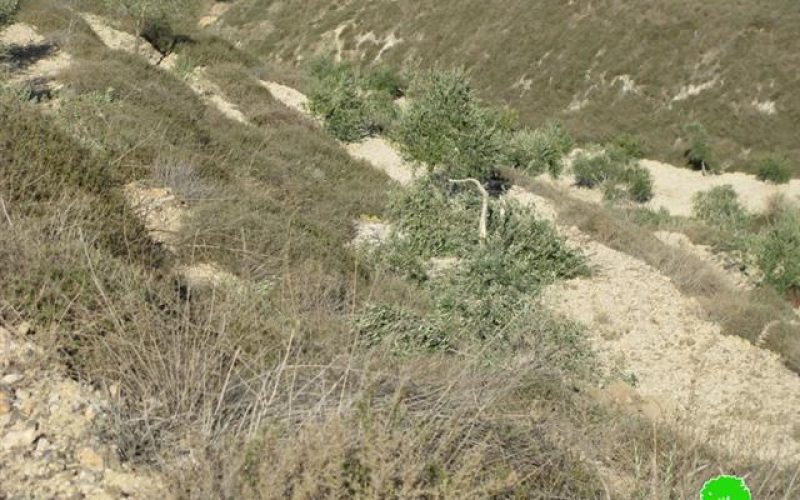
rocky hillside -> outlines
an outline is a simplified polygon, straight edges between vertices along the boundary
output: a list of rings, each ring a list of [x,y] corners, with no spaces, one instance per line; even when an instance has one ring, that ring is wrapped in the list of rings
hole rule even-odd
[[[545,0],[441,1],[399,2],[391,0],[346,0],[333,3],[320,0],[244,0],[235,3],[214,29],[262,58],[297,63],[316,54],[332,54],[369,65],[379,61],[409,68],[462,65],[469,69],[483,96],[493,102],[510,104],[529,124],[538,125],[553,119],[562,120],[579,139],[599,142],[622,132],[641,134],[654,158],[680,163],[685,148],[683,127],[694,120],[703,123],[713,136],[716,151],[725,165],[736,170],[752,169],[753,158],[768,152],[788,155],[800,175],[800,145],[794,132],[800,113],[800,40],[797,36],[800,6],[793,0],[770,2],[712,0],[708,1],[622,2],[616,0],[555,2]]]
[[[483,96],[517,105],[529,124],[487,105],[461,70],[419,73],[409,96],[399,75],[323,59],[310,68],[293,64],[328,50],[341,59],[447,65],[477,56],[489,68],[501,46],[499,21],[512,22],[515,10],[475,3],[470,10],[445,3],[353,2],[271,2],[32,0],[6,3],[0,37],[0,499],[79,498],[695,498],[707,482],[722,473],[744,477],[756,499],[798,498],[800,466],[800,320],[790,299],[800,296],[800,182],[778,186],[741,173],[710,176],[642,158],[642,150],[615,142],[588,149],[557,124],[534,129],[534,82],[511,86],[472,65]],[[601,133],[578,125],[599,104],[570,105],[578,88],[543,54],[540,58],[564,101],[547,112],[566,121],[580,139]],[[588,9],[571,4],[542,6],[542,17],[572,13],[571,24],[596,22],[600,13],[636,11],[619,3]],[[630,76],[616,81],[635,100],[642,81]],[[363,34],[353,18],[376,25]],[[472,26],[472,42],[456,36]],[[149,13],[137,24],[136,5]]]

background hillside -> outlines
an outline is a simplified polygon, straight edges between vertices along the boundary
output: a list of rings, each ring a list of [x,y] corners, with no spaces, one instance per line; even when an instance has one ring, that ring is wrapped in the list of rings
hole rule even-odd
[[[654,158],[680,163],[686,145],[681,143],[683,126],[695,120],[704,124],[712,135],[720,160],[731,169],[752,170],[752,158],[762,153],[788,154],[797,175],[800,146],[795,131],[800,115],[800,53],[800,4],[790,0],[768,2],[711,0],[703,2],[684,0],[661,2],[507,0],[425,0],[412,2],[351,0],[332,2],[317,0],[250,0],[236,3],[223,19],[222,34],[262,57],[295,63],[313,54],[332,53],[367,65],[379,60],[409,68],[464,64],[485,99],[510,105],[534,127],[555,118],[563,121],[580,140],[600,141],[620,132],[640,133]]]

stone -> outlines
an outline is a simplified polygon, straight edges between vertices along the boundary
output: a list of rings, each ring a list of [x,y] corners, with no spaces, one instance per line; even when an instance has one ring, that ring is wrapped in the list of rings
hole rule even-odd
[[[87,406],[83,414],[84,418],[91,422],[92,421],[94,420],[97,414],[95,410],[92,406]]]
[[[130,473],[107,470],[104,476],[104,482],[107,487],[117,490],[124,495],[133,495],[140,487],[139,483],[140,479]]]
[[[35,332],[30,322],[25,321],[16,327],[16,330],[19,336],[26,336]]]
[[[23,380],[24,376],[21,374],[16,373],[12,373],[4,376],[0,379],[0,383],[6,385],[11,386]]]
[[[16,450],[28,447],[32,445],[36,438],[36,430],[30,427],[29,428],[17,429],[13,429],[9,431],[0,440],[0,449],[5,451]]]
[[[12,399],[10,395],[4,392],[0,392],[0,415],[5,415],[10,413],[12,409]]]
[[[42,453],[46,451],[51,445],[51,444],[46,438],[42,437],[36,443],[36,451]]]
[[[96,451],[88,446],[80,449],[76,452],[75,457],[79,464],[85,468],[97,471],[103,470],[104,466],[104,458]]]

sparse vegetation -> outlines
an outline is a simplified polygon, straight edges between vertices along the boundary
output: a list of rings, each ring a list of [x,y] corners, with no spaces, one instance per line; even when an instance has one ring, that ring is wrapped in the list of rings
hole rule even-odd
[[[785,184],[789,182],[791,178],[791,171],[787,164],[786,160],[773,156],[763,158],[757,162],[757,166],[756,169],[759,180],[776,184]]]
[[[628,168],[624,175],[624,181],[627,186],[627,193],[632,200],[639,203],[644,203],[650,201],[653,196],[653,180],[649,171],[644,167],[637,165],[633,165]]]
[[[646,148],[644,142],[638,135],[628,134],[619,134],[609,143],[623,150],[628,157],[635,159],[643,159],[646,154]]]
[[[402,92],[399,77],[388,68],[380,68],[364,76],[348,63],[335,63],[331,58],[320,58],[311,65],[311,74],[314,82],[309,98],[310,111],[322,118],[328,131],[337,138],[344,141],[353,142],[375,134],[387,132],[392,127],[398,112],[393,100]]]
[[[559,177],[563,170],[563,159],[571,150],[574,145],[574,141],[567,131],[559,123],[553,123],[541,129],[533,130],[524,129],[514,132],[509,141],[507,147],[507,155],[510,166],[523,170],[528,173],[537,174],[547,172],[553,177]]]
[[[628,4],[604,3],[585,13],[581,3],[510,0],[499,10],[490,2],[465,10],[462,2],[446,0],[411,10],[365,0],[357,0],[340,9],[331,9],[325,0],[287,0],[283,10],[271,9],[266,2],[247,1],[226,15],[226,22],[247,50],[285,61],[311,57],[321,47],[330,48],[333,29],[342,28],[339,39],[343,57],[367,68],[379,57],[385,63],[425,69],[444,63],[469,68],[476,93],[488,103],[514,107],[524,125],[535,129],[557,119],[582,143],[606,143],[623,130],[640,137],[651,159],[682,165],[686,145],[675,147],[688,121],[700,121],[705,126],[718,164],[750,172],[750,164],[741,161],[741,152],[751,150],[754,155],[775,153],[787,157],[794,176],[800,174],[800,150],[794,125],[800,109],[800,97],[795,96],[794,55],[800,52],[800,39],[794,36],[800,15],[792,3],[769,4],[748,1],[732,5],[721,0],[709,0],[698,13],[691,1]],[[712,57],[711,52],[742,33],[752,33],[747,42]],[[563,40],[563,27],[579,18],[569,40]],[[403,42],[384,49],[384,38],[390,34]],[[253,25],[267,20],[275,30],[252,30]],[[774,113],[754,105],[772,101],[775,106]],[[358,18],[358,29],[344,28],[353,19]],[[376,41],[361,38],[374,32]],[[752,93],[759,84],[763,89],[757,96]],[[687,50],[674,51],[676,43]],[[569,108],[585,99],[579,108]],[[702,41],[694,36],[702,30]],[[308,28],[297,30],[298,22]],[[509,35],[516,41],[509,46]]]
[[[18,8],[19,0],[0,0],[0,27],[10,22]]]
[[[479,244],[477,228],[480,201],[472,192],[452,189],[434,177],[419,182],[413,189],[399,193],[388,212],[395,225],[395,233],[390,244],[376,256],[381,264],[430,287],[439,312],[449,325],[458,325],[454,329],[462,339],[478,338],[487,339],[513,321],[514,317],[524,312],[543,286],[555,281],[584,274],[587,269],[582,257],[569,249],[548,223],[537,220],[531,211],[506,201],[493,201],[490,208],[487,243],[483,246]],[[429,261],[437,258],[449,259],[450,265],[442,271],[431,272]]]
[[[708,172],[715,173],[719,172],[718,164],[713,156],[710,141],[710,137],[705,127],[697,121],[684,126],[684,132],[688,146],[684,154],[686,160],[689,165],[696,170],[700,170],[704,173]]]
[[[739,201],[738,196],[731,185],[723,185],[695,195],[693,207],[694,216],[714,227],[731,231],[739,231],[743,229],[749,224],[750,218],[746,211]]]
[[[766,325],[776,319],[787,320],[766,346],[781,355],[788,367],[800,373],[800,326],[791,324],[794,313],[790,304],[773,287],[760,287],[748,292],[733,290],[723,277],[695,255],[672,248],[658,240],[651,231],[658,229],[702,234],[704,244],[712,244],[720,250],[731,253],[744,269],[758,266],[755,254],[763,249],[758,236],[742,229],[728,232],[712,223],[703,222],[699,227],[693,227],[694,222],[675,218],[666,213],[637,208],[631,209],[598,206],[576,200],[562,200],[551,189],[523,178],[517,179],[540,194],[562,201],[559,217],[562,224],[575,225],[598,241],[642,260],[668,276],[683,293],[698,299],[711,318],[719,322],[726,334],[740,336],[755,343]],[[702,199],[715,198],[725,209],[708,209],[707,214],[733,213],[738,215],[711,216],[711,221],[740,221],[742,217],[749,218],[737,209],[726,189],[717,188],[717,193],[710,196],[706,192]],[[775,245],[782,257],[787,256],[791,238],[781,238],[782,242]],[[780,206],[773,217],[776,221],[785,208]]]
[[[123,462],[157,465],[176,494],[192,498],[378,497],[661,498],[695,496],[710,470],[729,469],[746,474],[754,492],[789,498],[797,496],[792,467],[722,455],[669,429],[594,400],[599,369],[581,327],[552,316],[536,300],[545,285],[589,273],[585,259],[528,209],[501,199],[491,199],[487,242],[481,246],[477,233],[480,198],[436,173],[386,201],[386,177],[347,156],[333,139],[277,103],[251,74],[254,58],[219,38],[190,32],[194,43],[177,47],[180,57],[197,65],[245,112],[252,126],[232,122],[204,103],[173,73],[150,67],[139,58],[107,51],[75,20],[73,65],[59,77],[65,84],[59,107],[46,112],[12,92],[0,94],[0,276],[6,277],[0,298],[0,323],[34,322],[37,342],[66,364],[71,376],[99,387],[118,387],[103,438],[113,440]],[[436,164],[447,174],[485,176],[508,159],[513,122],[508,113],[487,109],[467,86],[466,94],[426,96],[423,87],[410,103],[423,102],[415,123],[430,135],[418,150],[441,158]],[[343,136],[396,130],[393,113],[379,114],[407,86],[390,72],[370,75],[352,67],[356,91],[329,99],[359,111],[339,117]],[[131,180],[171,189],[188,211],[173,253],[154,242],[121,193]],[[562,127],[519,132],[515,164],[531,171],[557,173],[570,140]],[[353,221],[365,213],[378,215],[395,225],[390,241],[366,255],[352,251]],[[217,285],[184,290],[183,268],[211,262],[232,276]],[[23,3],[24,16],[44,12],[53,31],[71,29],[73,18],[54,0]],[[646,190],[645,175],[626,167],[626,197]],[[769,259],[793,258],[786,250],[793,232],[779,230]],[[445,109],[443,136],[420,117],[433,109]],[[712,287],[688,267],[680,281],[686,289]],[[613,225],[608,239],[639,246],[639,237]],[[792,349],[792,329],[777,333],[769,348]],[[465,109],[469,126],[457,123],[457,110]],[[761,319],[775,312],[771,305],[758,310]],[[653,255],[651,264],[662,265],[669,259]],[[594,209],[581,212],[595,218],[605,213]]]
[[[793,207],[788,207],[777,215],[776,219],[765,231],[758,257],[759,266],[763,270],[766,282],[773,286],[782,293],[787,294],[791,291],[800,292],[800,209]]]
[[[648,202],[653,196],[653,181],[650,172],[637,164],[633,158],[629,156],[627,151],[614,145],[607,145],[604,150],[585,152],[579,155],[573,163],[573,170],[576,184],[581,187],[594,188],[599,186],[603,188],[605,198],[610,201],[626,198],[639,203]]]

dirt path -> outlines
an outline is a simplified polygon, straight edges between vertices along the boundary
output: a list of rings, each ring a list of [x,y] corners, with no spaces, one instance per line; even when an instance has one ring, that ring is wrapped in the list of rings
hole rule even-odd
[[[742,271],[738,263],[732,258],[722,253],[715,253],[711,246],[694,244],[689,237],[679,232],[657,231],[652,234],[663,243],[697,257],[713,268],[720,276],[725,278],[732,286],[746,290],[752,290],[761,280],[752,270],[749,275]]]
[[[635,391],[653,410],[648,414],[666,420],[689,434],[722,447],[732,453],[766,459],[800,461],[800,379],[783,365],[778,355],[755,346],[740,337],[722,335],[719,326],[703,319],[702,309],[694,300],[683,296],[670,280],[648,265],[628,255],[611,249],[593,240],[575,228],[559,227],[569,242],[587,255],[594,270],[592,277],[554,284],[544,292],[544,304],[564,316],[587,325],[589,337],[604,367],[635,380]],[[540,216],[555,222],[556,211],[546,199],[514,187],[509,195],[523,203],[533,205]]]
[[[157,51],[145,40],[123,31],[117,30],[109,26],[105,19],[96,15],[83,13],[82,17],[87,22],[103,43],[112,50],[118,50],[130,53],[133,53],[145,58],[150,64],[157,64],[162,58],[161,54]]]
[[[83,14],[83,17],[106,46],[114,50],[119,50],[140,55],[150,63],[156,65],[162,63],[162,56],[145,40],[125,32],[114,29],[102,17],[90,14]],[[220,89],[206,77],[204,68],[198,66],[186,79],[187,84],[206,104],[215,108],[228,118],[239,123],[248,124],[247,119],[237,106],[228,100]],[[163,60],[162,67],[169,71],[175,71],[175,56]]]
[[[345,144],[345,148],[352,157],[369,163],[377,169],[382,171],[394,180],[404,185],[411,183],[419,174],[419,169],[416,169],[403,159],[399,153],[387,140],[377,137],[371,137],[357,143]]]
[[[692,198],[696,193],[709,190],[716,186],[731,185],[738,194],[743,205],[752,212],[764,212],[768,206],[769,200],[776,195],[781,194],[794,201],[800,201],[800,179],[793,179],[790,183],[783,185],[775,185],[760,181],[754,176],[738,172],[725,173],[720,175],[702,175],[702,173],[651,160],[642,160],[641,165],[647,168],[653,176],[656,196],[649,204],[654,208],[664,207],[674,215],[690,216],[692,212]]]
[[[644,263],[592,241],[584,241],[581,248],[588,254],[595,271],[591,278],[559,283],[548,288],[544,295],[545,304],[569,318],[587,325],[590,338],[604,365],[635,377],[637,393],[662,406],[665,417],[702,438],[718,443],[733,453],[760,457],[765,459],[800,460],[800,445],[797,426],[800,421],[800,379],[783,365],[778,355],[754,346],[742,338],[722,335],[719,326],[702,319],[702,311],[696,302],[683,296],[669,280]]]
[[[778,195],[784,195],[788,201],[800,202],[800,179],[793,179],[788,184],[778,185],[759,181],[755,176],[739,172],[724,173],[719,175],[704,175],[700,172],[678,167],[661,162],[650,160],[641,160],[640,165],[648,169],[653,176],[654,188],[654,198],[643,206],[656,210],[663,208],[673,215],[688,217],[692,216],[692,199],[696,193],[707,191],[717,186],[731,185],[738,194],[743,206],[752,212],[761,213],[767,209],[772,198]],[[571,195],[579,199],[595,203],[603,203],[602,192],[598,189],[593,190],[575,187],[569,160],[568,167],[561,178],[554,180],[546,176],[540,176],[539,181],[568,189]],[[570,157],[574,158],[575,152]]]
[[[308,104],[308,98],[300,92],[290,87],[285,86],[276,82],[260,80],[261,85],[268,89],[274,97],[288,107],[300,113],[316,119],[309,111]]]

